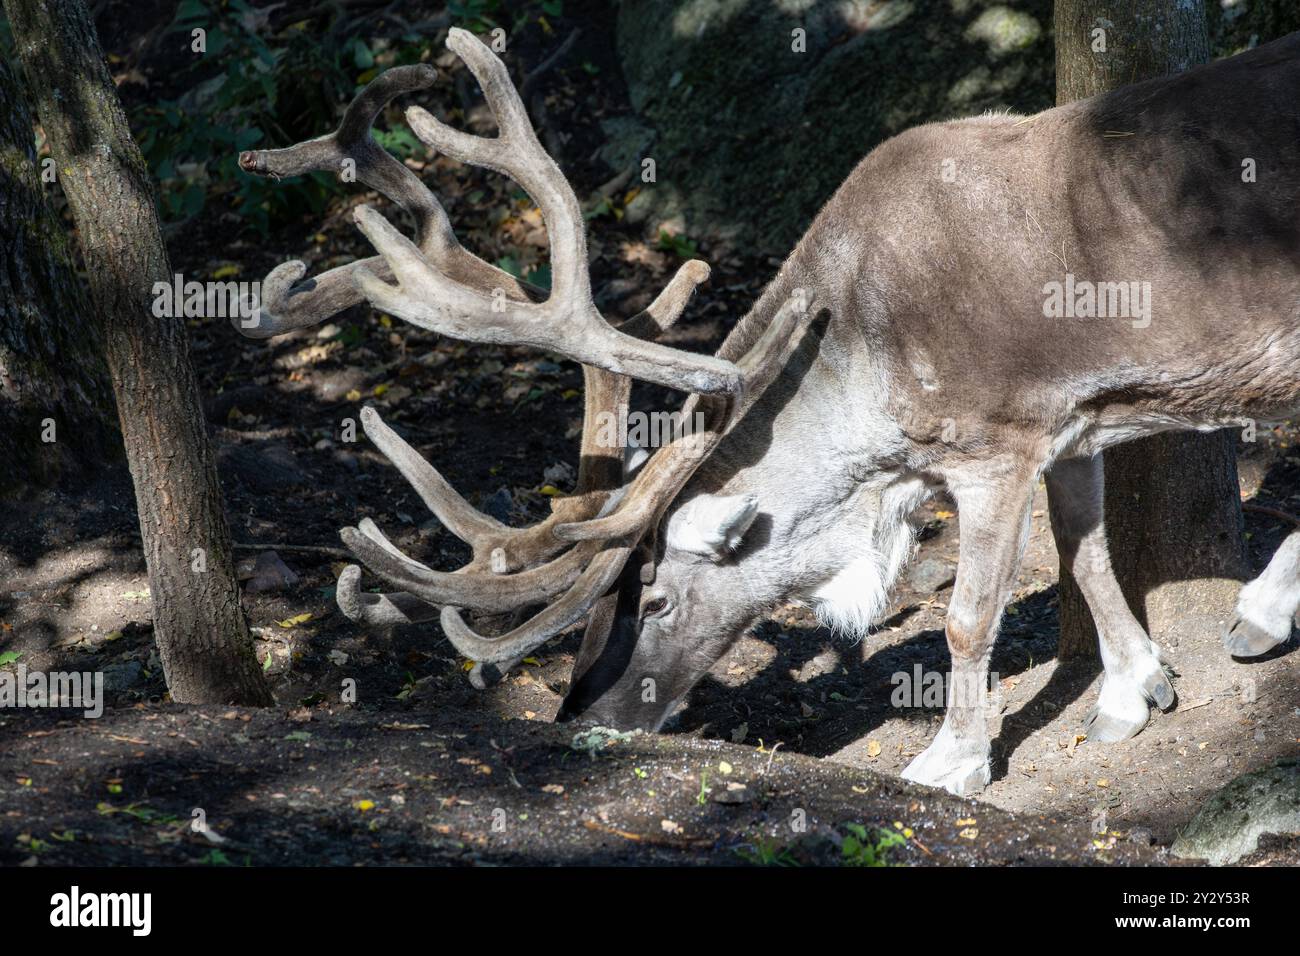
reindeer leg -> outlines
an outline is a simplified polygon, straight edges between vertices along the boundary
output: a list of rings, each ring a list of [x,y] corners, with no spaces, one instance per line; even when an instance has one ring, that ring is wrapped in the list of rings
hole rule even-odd
[[[1300,531],[1295,531],[1283,542],[1263,573],[1243,587],[1238,598],[1236,616],[1223,633],[1224,644],[1233,656],[1246,658],[1260,656],[1289,639],[1293,622],[1300,605]]]
[[[959,796],[975,794],[990,782],[989,741],[985,706],[989,659],[1003,611],[1013,587],[1029,529],[1032,498],[1038,470],[1030,462],[1001,460],[981,464],[980,471],[949,475],[948,485],[958,504],[960,540],[957,577],[948,612],[946,630],[952,665],[945,719],[933,742],[902,772],[905,779],[944,788]]]
[[[1074,576],[1093,616],[1097,628],[1105,674],[1098,702],[1086,719],[1085,728],[1089,739],[1110,742],[1128,739],[1142,730],[1148,722],[1151,702],[1167,710],[1177,697],[1165,671],[1160,647],[1151,640],[1130,609],[1114,573],[1109,556],[1104,523],[1104,479],[1101,455],[1058,460],[1046,476],[1051,522],[1062,564]]]

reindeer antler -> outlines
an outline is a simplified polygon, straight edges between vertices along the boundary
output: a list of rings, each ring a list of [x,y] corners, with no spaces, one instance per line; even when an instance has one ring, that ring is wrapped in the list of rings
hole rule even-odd
[[[535,526],[512,529],[475,509],[371,408],[362,410],[362,427],[446,527],[472,547],[472,561],[454,573],[435,571],[401,553],[368,518],[340,532],[345,543],[371,571],[403,590],[381,595],[360,592],[360,569],[351,565],[340,575],[336,599],[347,617],[370,624],[428,621],[442,605],[442,628],[459,652],[485,664],[512,661],[579,620],[616,580],[633,549],[729,428],[775,376],[791,340],[811,310],[801,300],[787,302],[755,345],[735,361],[672,349],[647,340],[677,321],[696,286],[709,275],[704,262],[687,262],[647,310],[615,328],[600,315],[591,296],[584,223],[576,197],[560,170],[538,142],[503,63],[470,33],[452,28],[446,41],[478,79],[501,130],[496,138],[478,137],[449,128],[418,107],[407,110],[408,122],[425,143],[461,161],[493,169],[516,180],[540,206],[551,245],[552,286],[549,295],[492,266],[460,247],[441,206],[414,173],[374,144],[369,127],[383,106],[396,95],[430,86],[434,72],[428,67],[398,67],[377,77],[352,103],[336,133],[285,149],[240,155],[245,170],[279,177],[354,163],[357,178],[414,214],[417,241],[410,241],[370,207],[358,207],[355,220],[381,256],[340,267],[296,286],[306,268],[291,261],[268,275],[264,306],[270,321],[244,333],[260,338],[313,324],[363,299],[420,327],[469,341],[531,345],[567,356],[584,364],[585,410],[579,476],[574,495],[552,501],[552,515]],[[682,434],[657,452],[631,483],[621,488],[624,448],[603,446],[598,439],[601,414],[620,416],[628,401],[632,377],[694,393],[685,409],[704,411],[704,430]],[[499,614],[540,604],[548,605],[534,617],[498,638],[478,635],[462,621],[460,607]]]

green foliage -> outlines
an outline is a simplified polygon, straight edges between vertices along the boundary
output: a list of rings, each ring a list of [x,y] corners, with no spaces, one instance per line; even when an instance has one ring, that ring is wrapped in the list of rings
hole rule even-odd
[[[544,290],[550,290],[552,279],[550,264],[539,264],[524,270],[515,256],[507,254],[496,261],[497,267],[518,279],[522,279]]]
[[[889,858],[890,850],[907,842],[902,833],[882,828],[876,830],[874,840],[868,828],[859,824],[848,823],[843,828],[849,833],[844,837],[841,847],[841,864],[845,866],[880,867],[891,865]]]
[[[890,860],[891,850],[908,842],[904,833],[884,828],[872,829],[858,823],[844,823],[838,827],[844,834],[839,841],[839,865],[851,867],[881,867],[897,865]],[[762,866],[800,866],[802,862],[831,863],[816,848],[822,844],[816,840],[810,845],[803,837],[790,844],[784,844],[775,839],[759,837],[736,849],[736,854],[747,863]]]
[[[487,32],[498,25],[496,17],[500,12],[501,4],[500,0],[452,0],[448,4],[448,11],[461,27],[477,33]]]
[[[203,28],[207,47],[184,72],[190,88],[178,98],[143,104],[132,111],[132,123],[152,172],[159,182],[163,221],[181,222],[199,213],[208,200],[220,197],[251,226],[264,230],[271,219],[321,212],[331,197],[344,191],[340,181],[322,173],[313,174],[291,189],[279,188],[274,181],[244,173],[238,167],[238,153],[258,146],[279,148],[335,129],[342,109],[365,84],[386,67],[420,61],[429,47],[429,38],[404,37],[402,43],[379,51],[357,35],[341,38],[310,28],[287,27],[271,45],[255,29],[256,18],[245,0],[230,0],[218,10],[202,0],[183,0],[165,34],[172,43],[190,43],[193,29]],[[411,156],[422,147],[407,128],[375,132],[376,142],[400,158]]]
[[[752,844],[735,849],[736,854],[747,863],[758,866],[783,866],[792,867],[800,865],[788,848],[783,846],[774,839],[759,837]]]
[[[670,252],[682,259],[690,259],[695,257],[698,251],[696,243],[684,236],[671,234],[665,230],[660,230],[657,242],[657,249]]]

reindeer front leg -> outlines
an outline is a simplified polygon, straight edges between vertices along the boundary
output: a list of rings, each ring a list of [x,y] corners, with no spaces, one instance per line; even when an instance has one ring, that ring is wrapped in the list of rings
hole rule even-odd
[[[990,782],[990,748],[985,709],[988,663],[1002,614],[1013,587],[1029,530],[1033,490],[1039,469],[1024,460],[1002,460],[980,465],[978,472],[967,470],[948,476],[948,486],[958,504],[960,541],[958,572],[947,619],[946,631],[952,664],[944,723],[930,746],[915,758],[903,772],[904,779],[946,789],[959,796],[975,794]]]

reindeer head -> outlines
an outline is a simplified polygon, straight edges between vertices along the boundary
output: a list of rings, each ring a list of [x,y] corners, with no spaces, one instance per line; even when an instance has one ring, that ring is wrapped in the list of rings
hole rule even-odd
[[[622,574],[615,593],[599,601],[591,612],[569,691],[556,719],[563,721],[580,717],[623,729],[657,730],[694,685],[719,660],[759,614],[780,596],[781,585],[764,588],[764,576],[753,572],[753,564],[762,562],[762,542],[745,541],[759,514],[759,503],[753,496],[700,493],[681,502],[661,524],[658,549],[642,549]]]

